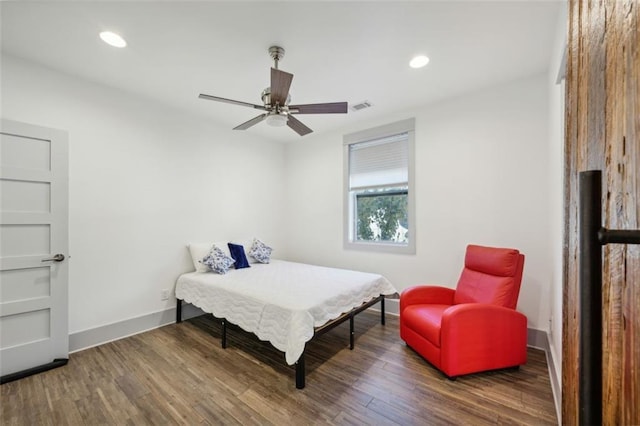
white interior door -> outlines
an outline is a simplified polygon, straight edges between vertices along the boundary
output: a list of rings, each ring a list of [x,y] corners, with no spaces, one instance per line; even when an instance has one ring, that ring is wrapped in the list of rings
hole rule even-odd
[[[68,149],[66,132],[2,119],[0,129],[0,346],[0,374],[4,381],[15,373],[50,364],[56,359],[66,359],[68,355],[68,262],[66,258],[68,251]]]

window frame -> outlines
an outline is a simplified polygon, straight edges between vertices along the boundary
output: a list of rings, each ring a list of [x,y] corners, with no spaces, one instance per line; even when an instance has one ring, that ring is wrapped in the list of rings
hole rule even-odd
[[[348,134],[343,136],[343,245],[345,249],[373,252],[404,254],[416,254],[416,249],[415,190],[414,167],[415,160],[414,156],[415,134],[415,119],[411,118],[400,121]],[[407,184],[408,188],[407,204],[408,232],[408,240],[407,244],[384,241],[356,241],[354,232],[355,218],[351,216],[355,211],[354,201],[350,195],[349,145],[397,135],[402,133],[407,133],[408,155],[408,162],[407,166],[408,178]]]

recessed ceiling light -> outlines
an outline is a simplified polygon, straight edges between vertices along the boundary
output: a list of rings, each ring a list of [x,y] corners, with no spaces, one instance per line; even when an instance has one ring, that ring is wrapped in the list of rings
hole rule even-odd
[[[115,33],[108,31],[104,31],[99,34],[100,38],[106,43],[110,45],[115,47],[122,48],[127,45],[126,41],[119,35]]]
[[[421,68],[425,66],[429,63],[429,58],[423,55],[419,55],[412,58],[409,64],[411,68]]]

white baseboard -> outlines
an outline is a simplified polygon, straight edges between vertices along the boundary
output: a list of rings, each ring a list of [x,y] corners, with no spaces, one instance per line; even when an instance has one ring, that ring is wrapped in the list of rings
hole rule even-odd
[[[165,310],[156,312],[98,327],[78,332],[73,333],[69,335],[69,353],[76,352],[147,331],[167,325],[175,322],[176,318],[176,307]],[[183,319],[188,319],[205,313],[203,311],[189,304],[184,304],[182,312]]]
[[[399,299],[385,299],[385,313],[391,313],[389,314],[399,315]],[[377,306],[379,305],[375,305],[373,306]]]
[[[558,424],[561,424],[561,411],[562,397],[561,378],[557,376],[556,361],[553,356],[550,346],[548,333],[541,330],[528,328],[528,346],[536,348],[544,351],[546,355],[548,370],[552,391]]]
[[[556,366],[556,362],[554,359],[552,350],[547,350],[546,355],[552,389],[556,411],[557,421],[558,419],[558,425],[562,425],[562,394],[561,377],[558,377],[557,372]]]
[[[547,335],[547,333],[541,330],[533,329],[528,327],[527,340],[527,346],[542,350],[548,353],[549,351],[549,345]]]
[[[72,353],[117,340],[167,325],[175,322],[176,316],[176,307],[165,310],[156,312],[98,327],[78,332],[73,333],[69,335],[69,352]],[[184,320],[204,314],[205,312],[190,304],[183,304],[182,316]],[[385,312],[391,314],[399,315],[399,300],[387,299],[385,302]],[[380,305],[373,305],[375,310]]]
[[[117,340],[146,331],[157,328],[175,321],[175,308],[152,313],[102,326],[78,332],[73,333],[69,335],[69,352],[71,353],[106,343],[112,341]]]

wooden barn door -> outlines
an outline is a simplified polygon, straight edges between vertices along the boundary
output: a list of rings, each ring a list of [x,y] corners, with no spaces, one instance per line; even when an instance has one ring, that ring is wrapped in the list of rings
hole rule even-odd
[[[602,214],[603,226],[610,229],[640,229],[640,2],[636,0],[615,0],[593,1],[569,0],[569,20],[566,105],[565,226],[565,266],[563,332],[563,424],[580,424],[578,403],[579,387],[578,367],[579,337],[578,326],[580,317],[578,283],[578,172],[588,170],[602,170]],[[602,420],[604,425],[639,425],[640,419],[640,245],[615,244],[603,247],[602,292],[603,307],[602,336]]]

